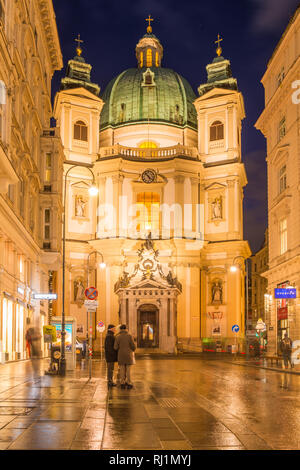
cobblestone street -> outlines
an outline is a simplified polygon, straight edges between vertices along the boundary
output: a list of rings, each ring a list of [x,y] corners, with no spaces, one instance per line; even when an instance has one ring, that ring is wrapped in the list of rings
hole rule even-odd
[[[1,384],[0,389],[0,449],[26,450],[30,449],[57,450],[107,450],[111,449],[126,450],[163,450],[216,449],[234,450],[299,449],[300,376],[236,365],[216,359],[204,360],[198,357],[160,358],[143,357],[138,359],[134,371],[134,390],[121,390],[118,386],[108,392],[105,377],[105,363],[93,361],[93,379],[89,381],[85,369],[78,368],[64,378],[42,375],[47,366],[47,360],[39,362],[40,372],[34,378],[30,361],[0,365]]]

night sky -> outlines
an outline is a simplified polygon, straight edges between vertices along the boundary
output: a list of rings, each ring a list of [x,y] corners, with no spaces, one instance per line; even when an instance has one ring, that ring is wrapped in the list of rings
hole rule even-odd
[[[260,81],[266,69],[267,63],[300,0],[216,0],[212,1],[194,0],[181,1],[177,0],[108,0],[53,0],[56,15],[64,62],[64,70],[55,74],[53,81],[53,94],[57,91],[68,60],[74,57],[76,45],[74,41],[79,32],[84,41],[82,56],[93,66],[92,81],[100,85],[102,93],[110,80],[125,69],[136,66],[135,47],[139,39],[145,34],[147,24],[144,19],[150,14],[155,19],[152,23],[153,32],[160,40],[164,48],[163,66],[174,69],[188,80],[197,95],[197,89],[200,84],[206,82],[206,65],[212,61],[215,56],[215,42],[218,32],[224,39],[222,45],[224,57],[230,60],[234,77],[238,79],[239,88],[245,99],[246,118],[243,123],[243,150],[242,157],[246,167],[248,182],[245,192],[244,217],[245,239],[249,240],[252,251],[258,250],[262,244],[267,223],[266,146],[264,136],[253,127],[264,106],[264,91]]]

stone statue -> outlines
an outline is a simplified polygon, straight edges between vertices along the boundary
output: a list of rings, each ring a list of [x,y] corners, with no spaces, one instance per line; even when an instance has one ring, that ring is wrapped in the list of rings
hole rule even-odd
[[[222,303],[223,290],[222,289],[222,284],[219,280],[219,282],[215,282],[212,286],[212,302],[221,303]]]
[[[222,198],[220,197],[218,198],[216,198],[212,203],[212,211],[213,219],[221,219],[222,217]]]
[[[74,300],[76,301],[80,301],[84,300],[84,293],[85,289],[84,287],[81,279],[79,279],[74,281]]]
[[[84,217],[85,215],[84,211],[87,203],[82,197],[83,196],[76,196],[75,207],[75,216],[78,217]]]

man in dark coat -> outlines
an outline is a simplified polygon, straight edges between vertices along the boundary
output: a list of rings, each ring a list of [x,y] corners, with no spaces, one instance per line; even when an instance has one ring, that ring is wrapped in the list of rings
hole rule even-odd
[[[289,338],[287,333],[285,333],[284,337],[281,342],[280,345],[284,362],[285,367],[287,370],[289,362],[291,366],[292,369],[294,365],[293,365],[291,357],[292,351],[292,340]]]
[[[114,363],[118,361],[118,356],[117,352],[114,348],[115,336],[114,337],[115,330],[115,326],[111,324],[109,326],[108,324],[108,329],[107,334],[105,340],[105,357],[107,364],[107,373],[108,387],[116,386],[116,385],[113,381]]]
[[[134,341],[131,335],[128,333],[126,325],[121,325],[119,334],[115,339],[114,348],[118,353],[118,362],[120,369],[120,376],[121,388],[132,388],[133,386],[131,382],[130,372],[131,366],[135,363],[134,356],[134,352],[136,348]]]

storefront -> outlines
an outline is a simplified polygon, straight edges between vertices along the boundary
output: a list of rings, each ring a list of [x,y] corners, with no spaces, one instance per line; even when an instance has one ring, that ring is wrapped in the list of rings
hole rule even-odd
[[[34,309],[31,305],[27,304],[20,300],[5,292],[0,302],[0,359],[1,363],[10,361],[23,360],[29,358],[26,348],[26,342],[25,337],[27,328],[32,324],[34,316]],[[42,353],[47,354],[46,348],[42,341]],[[44,316],[42,316],[41,327],[45,324]]]

